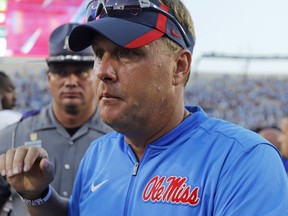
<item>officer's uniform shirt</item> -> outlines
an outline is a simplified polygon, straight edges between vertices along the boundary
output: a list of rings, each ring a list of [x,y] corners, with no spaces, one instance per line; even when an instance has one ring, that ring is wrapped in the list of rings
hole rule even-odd
[[[49,105],[41,111],[34,111],[27,114],[17,123],[1,131],[0,132],[0,154],[4,153],[8,150],[6,149],[15,148],[22,145],[31,146],[42,146],[48,153],[49,159],[54,165],[56,173],[53,181],[51,184],[58,193],[63,196],[69,198],[72,192],[75,176],[81,159],[91,142],[101,136],[112,130],[102,122],[97,111],[91,119],[79,128],[75,134],[71,137],[64,127],[56,120],[52,109],[52,105]]]

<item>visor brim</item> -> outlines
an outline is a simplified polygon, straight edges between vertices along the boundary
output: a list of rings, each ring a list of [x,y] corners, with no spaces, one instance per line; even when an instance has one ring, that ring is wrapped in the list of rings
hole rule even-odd
[[[122,19],[111,17],[105,17],[105,18],[89,22],[81,25],[72,30],[69,39],[69,46],[71,50],[76,51],[80,51],[90,46],[96,34],[100,34],[117,45],[122,47],[129,48],[138,48],[142,46],[146,45],[156,40],[164,35],[164,33],[157,30],[148,26],[134,22]]]

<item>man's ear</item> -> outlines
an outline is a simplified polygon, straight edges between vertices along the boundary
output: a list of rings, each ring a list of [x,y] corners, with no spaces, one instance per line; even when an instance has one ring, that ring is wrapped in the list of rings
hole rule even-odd
[[[51,73],[48,69],[47,74],[47,80],[50,81],[51,77]]]
[[[176,64],[176,68],[174,72],[173,83],[175,86],[181,84],[185,85],[189,76],[191,63],[192,61],[192,56],[191,52],[187,49],[181,49],[175,56]]]
[[[46,74],[47,74],[47,84],[50,89],[51,74],[50,70],[48,70]]]

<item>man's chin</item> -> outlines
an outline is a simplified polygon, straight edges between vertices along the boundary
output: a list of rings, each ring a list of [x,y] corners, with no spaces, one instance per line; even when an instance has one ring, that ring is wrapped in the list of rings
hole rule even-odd
[[[74,104],[73,105],[71,104],[67,105],[66,104],[64,108],[66,112],[72,115],[75,115],[79,113],[79,106]]]

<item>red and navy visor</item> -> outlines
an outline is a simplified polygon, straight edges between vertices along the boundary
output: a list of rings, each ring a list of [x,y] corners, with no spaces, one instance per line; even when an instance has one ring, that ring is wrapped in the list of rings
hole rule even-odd
[[[186,48],[193,52],[194,42],[192,35],[188,32],[187,28],[184,28],[172,14],[168,7],[160,3],[156,0],[93,0],[88,5],[86,11],[87,19],[87,23],[76,27],[71,33],[69,39],[69,45],[71,50],[76,51],[82,50],[90,46],[95,35],[95,33],[102,35],[119,46],[126,48],[139,48],[152,42],[163,36],[165,36],[175,42],[183,48]]]

